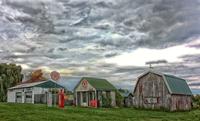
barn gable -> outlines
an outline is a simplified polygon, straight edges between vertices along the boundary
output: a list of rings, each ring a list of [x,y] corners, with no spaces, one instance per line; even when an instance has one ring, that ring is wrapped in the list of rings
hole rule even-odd
[[[136,84],[133,93],[135,93],[137,87],[140,79],[141,80],[142,78],[145,78],[145,76],[151,73],[154,74],[158,76],[161,78],[164,76],[160,73],[151,70],[150,71],[147,71],[139,76],[138,77],[136,81]],[[170,90],[168,90],[168,85],[167,84],[165,84],[167,88],[168,91],[170,91]],[[164,81],[164,82],[166,82]],[[164,80],[164,79],[163,79]]]

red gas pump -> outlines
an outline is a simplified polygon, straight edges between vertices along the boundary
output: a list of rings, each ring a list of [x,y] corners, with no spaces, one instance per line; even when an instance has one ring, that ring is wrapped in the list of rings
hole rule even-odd
[[[59,108],[64,108],[65,101],[64,96],[64,89],[60,89],[62,90],[59,90]]]
[[[93,107],[97,108],[98,106],[98,101],[96,100],[91,100],[90,102],[90,106]]]

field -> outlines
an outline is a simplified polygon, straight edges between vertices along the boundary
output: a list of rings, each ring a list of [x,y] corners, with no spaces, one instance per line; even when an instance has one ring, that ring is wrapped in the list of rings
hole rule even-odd
[[[89,108],[71,107],[65,107],[65,109],[59,109],[55,107],[53,108],[49,108],[44,105],[21,104],[12,104],[0,103],[0,121],[200,121],[200,110],[193,110],[189,112],[164,112],[160,111],[142,110],[138,110],[131,108],[124,108],[106,109],[102,108],[98,109]]]

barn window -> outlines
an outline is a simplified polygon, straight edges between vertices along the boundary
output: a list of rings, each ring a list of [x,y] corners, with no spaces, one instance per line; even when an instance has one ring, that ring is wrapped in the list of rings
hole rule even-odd
[[[159,103],[158,100],[158,98],[156,97],[147,97],[145,98],[144,99],[144,103],[149,104],[154,104]]]

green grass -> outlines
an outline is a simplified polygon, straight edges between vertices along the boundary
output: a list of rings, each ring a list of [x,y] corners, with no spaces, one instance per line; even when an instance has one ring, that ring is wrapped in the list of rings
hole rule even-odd
[[[160,111],[142,110],[138,110],[131,108],[126,108],[106,109],[102,108],[98,109],[89,108],[71,107],[65,107],[65,109],[53,108],[49,108],[44,105],[21,104],[14,104],[0,103],[0,121],[200,121],[200,110],[193,110],[189,112],[164,112]]]

